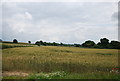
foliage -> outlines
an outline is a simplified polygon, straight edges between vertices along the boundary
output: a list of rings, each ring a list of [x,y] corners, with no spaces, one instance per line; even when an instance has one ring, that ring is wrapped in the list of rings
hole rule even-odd
[[[82,45],[78,44],[74,44],[75,47],[80,47]]]
[[[94,41],[87,40],[89,41],[84,41],[86,42],[81,45],[84,47],[89,47],[90,48],[95,46],[95,45]]]
[[[120,49],[120,42],[116,41],[111,41],[109,45],[109,48],[118,49]]]
[[[62,46],[75,47],[81,47],[90,48],[94,48],[107,49],[105,48],[110,49],[120,49],[120,42],[116,41],[111,41],[109,44],[109,39],[105,38],[101,38],[100,40],[101,41],[96,44],[95,43],[95,42],[90,40],[86,41],[82,44],[81,45],[79,44],[68,44],[60,43],[52,42],[54,43],[49,42],[37,41],[35,44],[39,46],[41,45],[42,46]]]
[[[93,41],[90,40],[86,41],[82,44],[67,44],[60,42],[62,43],[50,42],[43,42],[42,40],[35,42],[35,45],[42,46],[61,46],[74,47],[88,48],[94,48],[107,49],[105,48],[110,49],[120,49],[120,42],[118,41],[113,41],[109,42],[109,39],[105,38],[101,38],[100,40],[101,41],[97,43],[97,44]],[[13,42],[2,41],[0,42],[7,43],[12,43],[10,44],[14,43],[18,43],[19,42],[15,39],[14,38]],[[9,46],[3,45],[3,48],[11,48],[14,46]],[[30,40],[29,42],[28,40],[28,43],[32,45]],[[26,44],[25,42],[24,44]],[[19,47],[18,45],[17,47]]]
[[[104,39],[100,39],[100,41],[97,45],[101,48],[110,48],[108,47],[109,41],[107,38],[102,38]]]
[[[31,44],[31,41],[28,41],[29,44]]]
[[[13,43],[17,43],[19,42],[15,39],[14,38]]]
[[[97,46],[98,44],[98,48],[103,48],[116,49],[120,49],[120,42],[116,41],[111,41],[109,44],[109,39],[105,38],[101,39],[100,38],[100,42],[98,42]]]
[[[35,44],[39,46],[40,46],[40,42],[38,40]]]

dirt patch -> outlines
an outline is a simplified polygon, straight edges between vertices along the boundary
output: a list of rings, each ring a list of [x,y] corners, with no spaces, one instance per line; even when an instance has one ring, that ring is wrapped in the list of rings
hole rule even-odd
[[[29,73],[19,72],[11,72],[5,71],[1,74],[4,76],[23,76],[24,77],[29,75]]]

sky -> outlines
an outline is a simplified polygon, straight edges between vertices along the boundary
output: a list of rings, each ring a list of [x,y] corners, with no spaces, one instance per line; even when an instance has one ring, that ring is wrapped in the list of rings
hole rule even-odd
[[[16,38],[18,41],[23,42],[31,41],[34,42],[41,40],[48,42],[52,42],[75,43],[83,43],[84,41],[91,40],[97,42],[95,43],[99,42],[100,39],[105,37],[111,40],[118,40],[118,3],[116,2],[4,2],[2,5],[2,17],[0,15],[0,19],[2,18],[2,40],[9,41],[11,41]]]

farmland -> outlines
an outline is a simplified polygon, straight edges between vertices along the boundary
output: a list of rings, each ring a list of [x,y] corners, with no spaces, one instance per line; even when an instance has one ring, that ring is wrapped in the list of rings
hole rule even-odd
[[[99,49],[87,48],[73,47],[55,46],[35,46],[35,45],[31,47],[20,47],[3,49],[2,52],[2,62],[3,78],[22,78],[39,79],[43,78],[44,79],[54,78],[71,79],[112,79],[110,78],[117,79],[118,73],[119,72],[113,71],[112,72],[112,68],[117,68],[118,66],[118,50],[116,49]]]
[[[2,42],[4,43],[0,43],[0,45],[2,48],[3,49],[9,48],[20,47],[31,47],[36,46],[34,44],[22,43],[18,43],[6,42]]]

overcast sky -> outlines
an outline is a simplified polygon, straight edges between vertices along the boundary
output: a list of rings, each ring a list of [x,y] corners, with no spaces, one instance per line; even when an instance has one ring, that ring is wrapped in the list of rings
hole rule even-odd
[[[111,40],[118,40],[118,23],[117,19],[118,7],[118,3],[116,2],[23,2],[25,3],[21,2],[7,2],[9,3],[4,3],[2,6],[2,14],[3,12],[2,19],[2,38],[3,40],[12,41],[15,37],[18,41],[25,42],[30,41],[34,42],[38,40],[42,40],[47,42],[51,42],[56,41],[54,42],[73,43],[80,43],[80,44],[87,40],[92,40],[96,42],[98,42],[100,38],[101,38],[105,37],[110,39]]]

